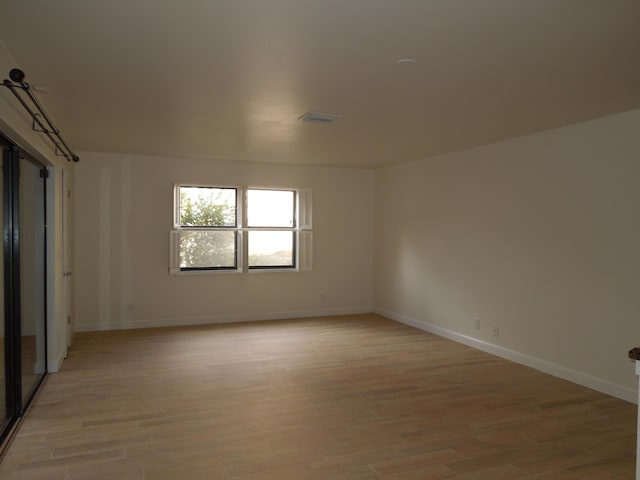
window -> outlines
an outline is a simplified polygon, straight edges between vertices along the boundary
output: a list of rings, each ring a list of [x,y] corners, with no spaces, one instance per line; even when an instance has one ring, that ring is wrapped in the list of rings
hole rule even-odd
[[[247,189],[247,196],[248,258],[248,268],[295,268],[295,222],[296,198],[295,191]]]
[[[301,270],[311,270],[312,239],[311,222],[311,191],[301,189],[279,189],[176,185],[175,190],[174,227],[171,233],[171,273],[216,271]]]
[[[179,186],[177,209],[177,217],[179,256],[179,265],[181,270],[237,269],[238,263],[238,238],[237,189],[232,188]]]

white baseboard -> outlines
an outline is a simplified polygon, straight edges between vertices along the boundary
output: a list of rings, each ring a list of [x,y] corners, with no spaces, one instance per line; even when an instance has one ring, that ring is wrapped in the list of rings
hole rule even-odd
[[[481,340],[447,329],[397,313],[374,307],[373,312],[385,317],[413,327],[451,340],[532,368],[557,377],[592,389],[611,396],[633,403],[638,403],[637,392],[622,385],[614,384],[603,379],[570,369],[554,363]]]
[[[43,374],[47,371],[45,367],[45,362],[42,358],[41,360],[37,360],[34,364],[33,368],[33,372],[37,375],[39,375]]]
[[[47,369],[49,373],[55,373],[59,371],[61,367],[64,360],[64,355],[62,352],[55,358],[48,358],[47,363]]]
[[[130,320],[119,322],[113,322],[108,325],[90,324],[83,324],[79,323],[75,325],[75,332],[82,332],[108,330],[117,330],[162,327],[232,323],[299,318],[321,317],[339,315],[361,314],[373,312],[371,306],[366,307],[353,307],[326,309],[246,314],[235,314],[192,317],[177,317],[153,319]]]

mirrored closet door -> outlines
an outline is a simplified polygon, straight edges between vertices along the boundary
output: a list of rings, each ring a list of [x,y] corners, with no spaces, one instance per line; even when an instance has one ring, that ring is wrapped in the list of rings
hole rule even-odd
[[[47,169],[4,137],[0,136],[0,144],[2,148],[2,168],[1,197],[3,208],[3,253],[0,264],[0,295],[2,320],[0,326],[0,442],[5,439],[12,427],[23,414],[46,374],[46,208],[45,204]]]

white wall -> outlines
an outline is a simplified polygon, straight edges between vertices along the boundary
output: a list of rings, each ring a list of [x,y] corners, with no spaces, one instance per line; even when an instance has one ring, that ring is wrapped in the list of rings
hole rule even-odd
[[[432,330],[629,400],[635,400],[636,382],[633,364],[627,358],[627,350],[640,344],[640,109],[630,112],[447,155],[386,168],[376,172],[374,302],[379,313]],[[474,329],[473,316],[481,318],[481,330]],[[492,336],[493,326],[500,326],[500,336]]]
[[[77,330],[91,330],[248,320],[370,311],[372,303],[373,172],[362,170],[175,158],[94,153],[81,153],[82,161],[76,168],[77,203],[75,208],[76,326]],[[311,188],[313,193],[314,259],[314,272],[189,275],[169,275],[169,232],[172,227],[173,183],[183,183]]]

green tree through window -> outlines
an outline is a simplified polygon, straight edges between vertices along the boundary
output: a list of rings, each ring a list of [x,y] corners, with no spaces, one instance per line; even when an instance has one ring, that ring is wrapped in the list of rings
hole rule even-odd
[[[180,225],[183,227],[236,227],[236,189],[228,189],[204,187],[180,187]]]
[[[238,272],[247,272],[251,270],[272,270],[311,271],[312,267],[311,189],[295,189],[255,188],[239,186],[226,187],[216,186],[195,186],[176,184],[174,190],[174,228],[170,233],[170,273],[222,270]]]
[[[180,267],[184,269],[202,269],[237,268],[237,254],[236,250],[237,234],[233,229],[237,226],[236,189],[228,188],[194,187],[180,187],[180,226],[186,229],[180,232]]]

